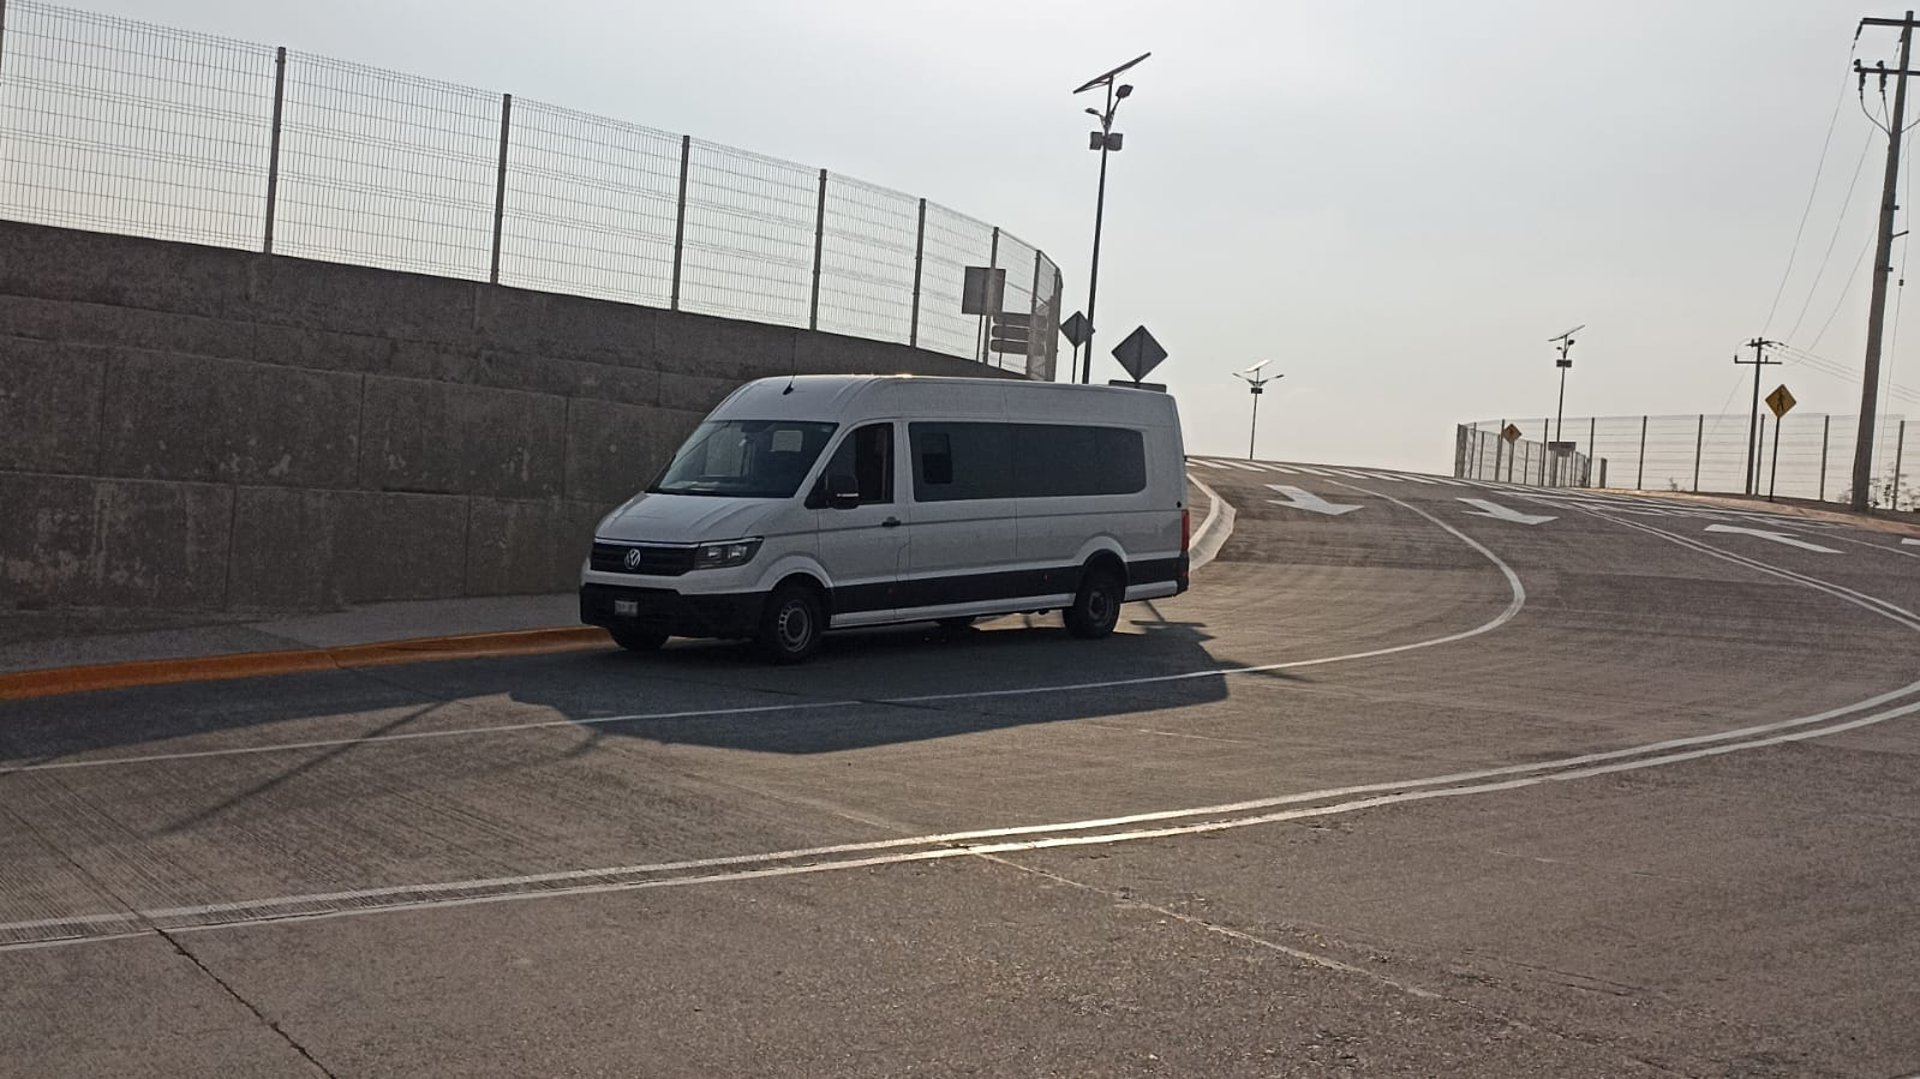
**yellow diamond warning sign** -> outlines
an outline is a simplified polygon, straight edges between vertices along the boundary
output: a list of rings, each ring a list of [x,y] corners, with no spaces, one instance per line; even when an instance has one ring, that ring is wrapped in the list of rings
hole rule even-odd
[[[1781,418],[1796,405],[1797,401],[1783,383],[1766,397],[1765,401],[1777,420]]]
[[[1522,432],[1516,425],[1509,423],[1501,433],[1501,437],[1510,444],[1515,442],[1521,438]]]

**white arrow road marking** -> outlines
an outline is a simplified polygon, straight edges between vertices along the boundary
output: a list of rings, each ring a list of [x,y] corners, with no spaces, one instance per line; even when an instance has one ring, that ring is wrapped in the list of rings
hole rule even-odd
[[[1485,499],[1471,498],[1459,498],[1458,500],[1477,508],[1469,511],[1470,515],[1482,516],[1499,520],[1526,525],[1537,525],[1556,520],[1557,517],[1550,515],[1527,514]]]
[[[1706,532],[1730,533],[1743,534],[1766,539],[1778,543],[1814,552],[1839,554],[1841,551],[1802,540],[1782,532],[1720,524],[1712,524],[1705,527]]]
[[[1269,489],[1283,496],[1288,501],[1268,500],[1274,504],[1330,516],[1337,516],[1363,508],[1361,505],[1331,503],[1316,495],[1297,487],[1279,484],[1268,484]]]

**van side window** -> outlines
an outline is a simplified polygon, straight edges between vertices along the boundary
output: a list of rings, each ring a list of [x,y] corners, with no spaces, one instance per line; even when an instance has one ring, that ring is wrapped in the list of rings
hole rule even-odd
[[[957,501],[1014,497],[1012,436],[1009,425],[998,423],[911,423],[909,429],[914,465],[914,498],[922,502]]]
[[[1131,494],[1146,489],[1144,442],[1141,433],[1133,429],[1085,426],[1023,424],[1013,425],[1016,489],[1020,498]]]
[[[850,476],[855,479],[861,504],[886,504],[894,501],[893,423],[888,422],[865,425],[851,432],[839,445],[822,475],[823,482],[835,476]]]

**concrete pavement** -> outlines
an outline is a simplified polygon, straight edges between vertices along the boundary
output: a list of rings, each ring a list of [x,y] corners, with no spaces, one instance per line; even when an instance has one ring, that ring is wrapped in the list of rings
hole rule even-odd
[[[1914,915],[1920,575],[1888,535],[1615,496],[1470,487],[1370,470],[1195,466],[1237,510],[1235,532],[1187,596],[1137,607],[1114,640],[1075,642],[1051,620],[1006,619],[952,639],[912,629],[840,637],[807,668],[765,669],[731,645],[678,644],[651,658],[597,650],[0,703],[0,1060],[35,1074],[1069,1074],[1902,1075],[1920,1069],[1920,921]],[[1358,508],[1334,516],[1301,509],[1271,483]],[[1711,524],[1808,536],[1825,554]],[[1550,521],[1520,524],[1462,498]]]

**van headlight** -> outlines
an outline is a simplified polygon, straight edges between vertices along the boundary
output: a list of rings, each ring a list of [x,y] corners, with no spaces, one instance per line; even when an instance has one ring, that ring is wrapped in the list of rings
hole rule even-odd
[[[704,544],[697,548],[694,564],[694,569],[708,569],[734,567],[746,564],[753,558],[763,543],[763,538],[752,538],[716,543]]]

